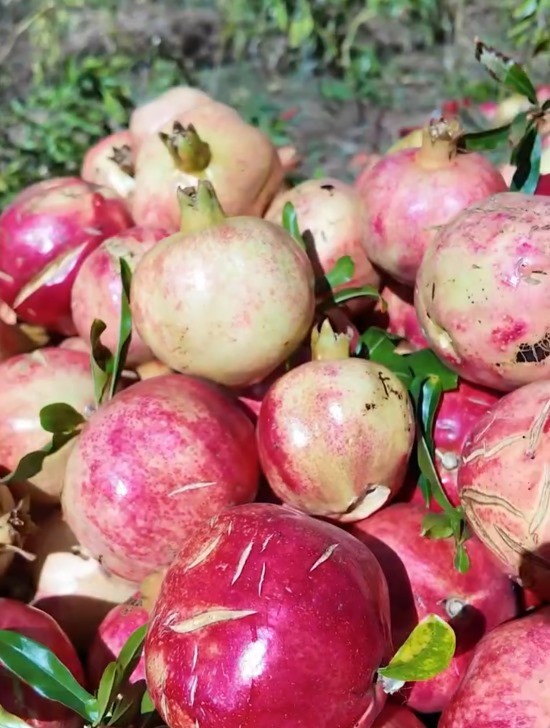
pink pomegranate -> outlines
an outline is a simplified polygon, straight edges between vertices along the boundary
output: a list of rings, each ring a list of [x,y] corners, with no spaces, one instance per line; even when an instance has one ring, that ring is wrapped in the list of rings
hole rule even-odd
[[[65,348],[85,353],[89,356],[90,352],[89,333],[88,331],[88,338],[87,340],[79,337],[79,336],[70,337],[65,339],[59,344],[59,348]]]
[[[170,563],[185,539],[196,530],[200,522],[228,506],[253,500],[258,486],[259,474],[253,426],[248,417],[228,394],[210,382],[183,375],[174,374],[155,377],[137,383],[117,395],[99,410],[87,424],[72,452],[67,465],[62,502],[65,519],[81,545],[110,572],[130,581],[139,582],[152,572]]]
[[[138,265],[132,281],[131,303],[135,326],[141,337],[160,361],[178,371],[205,377],[228,386],[248,386],[264,379],[295,351],[310,330],[315,310],[314,274],[307,255],[287,232],[273,223],[253,217],[226,218],[210,183],[199,183],[198,187],[181,192],[182,232],[165,239],[148,251]]]
[[[506,184],[498,170],[478,153],[457,154],[457,142],[461,133],[458,123],[441,119],[432,121],[424,131],[422,147],[405,149],[386,156],[372,168],[367,170],[357,178],[356,185],[366,210],[366,224],[365,247],[370,260],[399,281],[410,286],[414,285],[417,272],[427,247],[434,238],[438,229],[447,223],[460,211],[492,194],[506,190]]]
[[[419,720],[411,710],[406,707],[387,701],[381,713],[373,725],[373,728],[424,728],[424,724]]]
[[[131,133],[127,130],[122,130],[106,137],[90,148],[84,157],[81,169],[81,176],[84,181],[113,190],[120,197],[127,200],[131,198],[134,186],[134,178],[133,141]]]
[[[117,659],[126,642],[133,632],[148,622],[150,613],[143,607],[139,592],[136,593],[124,603],[113,607],[105,617],[98,628],[87,658],[87,673],[89,684],[93,689],[97,689],[103,672],[109,663]],[[145,679],[145,665],[144,658],[142,655],[131,677],[129,682],[137,682]]]
[[[68,636],[78,650],[87,650],[101,621],[114,606],[130,598],[136,590],[136,585],[125,581],[107,573],[98,561],[90,557],[81,547],[63,517],[57,509],[40,522],[39,526],[25,542],[25,549],[36,557],[28,565],[35,591],[32,604],[52,616]]]
[[[335,337],[327,321],[313,345],[314,360],[296,367],[275,381],[262,400],[257,427],[258,450],[263,471],[272,489],[286,504],[309,513],[342,521],[355,521],[366,517],[386,504],[402,485],[414,439],[414,419],[407,392],[398,377],[378,363],[358,358],[349,358],[349,343],[346,337]]]
[[[514,726],[529,728],[546,728],[550,723],[550,696],[546,687],[550,678],[550,608],[545,608],[519,619],[501,625],[485,636],[477,648],[469,668],[451,702],[441,717],[438,728],[471,728],[479,726],[485,728],[506,728]]]
[[[541,195],[550,196],[550,173],[540,176],[537,187],[535,193],[537,195]]]
[[[418,275],[415,297],[416,309],[423,332],[435,352],[456,372],[469,381],[501,391],[511,390],[529,382],[550,377],[549,341],[550,319],[545,313],[550,310],[550,240],[544,223],[550,220],[550,198],[514,192],[499,194],[476,203],[458,215],[444,228],[428,250]]]
[[[51,617],[40,610],[18,601],[0,597],[0,628],[15,631],[48,647],[69,670],[79,683],[84,684],[83,670],[76,652],[65,633]],[[0,666],[0,705],[10,713],[19,717],[33,728],[81,728],[82,718],[58,703],[40,696],[31,688]]]
[[[467,437],[474,426],[500,398],[500,394],[468,383],[460,379],[458,389],[444,392],[435,418],[434,439],[436,450],[436,469],[447,496],[453,505],[459,505],[459,500],[457,486],[457,475],[460,462],[462,449]]]
[[[198,106],[180,116],[172,123],[165,126],[160,134],[148,137],[138,149],[136,157],[135,189],[132,205],[133,216],[139,225],[166,228],[173,232],[180,228],[180,212],[177,192],[178,188],[196,185],[199,180],[208,180],[213,186],[227,215],[262,215],[280,187],[284,173],[277,151],[267,136],[257,128],[247,124],[235,110],[223,104],[213,102]]]
[[[475,425],[465,443],[458,472],[459,496],[467,519],[473,531],[502,563],[510,574],[521,580],[522,585],[550,599],[550,522],[548,504],[550,476],[548,469],[548,449],[550,445],[550,381],[541,381],[524,386],[501,398]]]
[[[354,525],[352,533],[363,541],[379,560],[389,585],[393,639],[395,645],[401,645],[417,623],[429,614],[435,613],[451,624],[457,637],[457,649],[451,665],[442,673],[433,679],[408,686],[402,691],[410,707],[426,714],[443,710],[454,693],[471,659],[476,645],[484,634],[506,620],[513,618],[518,610],[512,582],[502,571],[498,563],[478,540],[472,538],[466,544],[471,560],[470,569],[463,575],[453,567],[454,545],[451,539],[433,540],[421,535],[421,524],[426,511],[421,505],[399,502]]]
[[[167,572],[152,615],[145,646],[146,675],[150,694],[163,719],[173,728],[186,728],[198,720],[202,728],[273,728],[289,728],[300,725],[321,728],[370,728],[385,699],[375,680],[376,670],[392,656],[387,587],[378,563],[364,545],[339,528],[283,507],[269,504],[252,504],[229,509],[202,525],[187,541]]]
[[[167,232],[161,229],[134,227],[106,240],[88,256],[82,265],[73,285],[71,297],[72,317],[79,336],[85,340],[89,339],[91,326],[94,319],[99,318],[108,325],[102,336],[102,343],[112,351],[116,350],[120,324],[120,312],[122,285],[120,275],[120,258],[124,258],[133,272],[144,254],[158,242],[167,236]],[[134,329],[126,361],[130,366],[150,361],[154,356]]]
[[[48,180],[32,185],[19,194],[0,216],[0,296],[25,321],[68,335],[75,333],[70,313],[70,296],[72,285],[79,268],[86,256],[106,238],[130,226],[131,220],[124,203],[112,191],[89,184],[77,178],[68,177]]]
[[[170,89],[135,109],[131,114],[129,127],[132,139],[136,149],[149,137],[153,135],[174,119],[200,105],[206,103],[213,103],[213,99],[203,91],[192,87],[178,86]]]
[[[281,225],[283,208],[288,201],[295,207],[299,228],[303,235],[318,276],[328,273],[341,256],[350,256],[355,264],[354,274],[350,281],[335,290],[366,285],[379,286],[381,278],[378,272],[374,270],[364,251],[364,210],[358,192],[351,186],[332,177],[305,181],[281,195],[274,201],[265,214],[265,219]],[[372,304],[372,299],[356,299],[364,305],[365,300]]]
[[[387,282],[380,293],[387,306],[386,314],[387,320],[386,329],[391,333],[404,338],[415,351],[429,347],[419,325],[414,305],[413,295],[409,287],[393,282]]]
[[[14,357],[0,364],[0,466],[7,472],[14,470],[23,456],[44,446],[51,440],[51,434],[42,429],[39,419],[39,411],[47,405],[55,403],[67,403],[86,416],[94,407],[94,390],[90,370],[89,357],[82,353],[63,348],[48,347]],[[38,502],[59,502],[67,458],[75,441],[71,441],[56,453],[46,458],[41,472],[30,479],[29,484],[20,484],[16,492],[23,494],[30,493],[32,498]]]

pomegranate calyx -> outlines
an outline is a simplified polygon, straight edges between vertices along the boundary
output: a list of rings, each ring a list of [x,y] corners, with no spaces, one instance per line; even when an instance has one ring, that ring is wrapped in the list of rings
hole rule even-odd
[[[211,161],[211,153],[210,146],[202,140],[192,123],[185,127],[178,121],[174,121],[171,134],[160,132],[159,136],[171,155],[179,169],[189,174],[195,174],[204,171]]]
[[[311,344],[312,360],[316,361],[323,360],[340,360],[349,358],[350,352],[350,339],[346,334],[340,333],[335,333],[328,318],[325,318],[320,327],[313,327],[311,334]]]
[[[177,192],[180,209],[180,230],[185,233],[195,233],[218,224],[225,220],[226,216],[221,206],[213,186],[209,181],[199,180],[197,185],[184,188],[179,187]]]
[[[428,125],[423,129],[422,136],[422,144],[416,155],[416,159],[419,164],[425,168],[434,169],[440,168],[445,166],[458,154],[458,143],[463,134],[462,128],[458,119],[454,118],[448,119],[441,117],[438,119],[431,119]]]
[[[132,156],[132,151],[129,145],[126,144],[119,147],[113,147],[112,154],[109,158],[109,160],[114,162],[120,169],[124,173],[133,178],[135,175],[135,169]]]

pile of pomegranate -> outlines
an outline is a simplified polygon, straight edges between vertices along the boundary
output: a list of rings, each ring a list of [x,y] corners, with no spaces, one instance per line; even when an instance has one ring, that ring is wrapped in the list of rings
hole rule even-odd
[[[84,157],[80,177],[55,178],[24,189],[0,215],[0,462],[0,657],[0,725],[40,728],[81,728],[85,719],[13,675],[1,636],[8,629],[48,647],[82,686],[105,697],[105,672],[138,628],[146,628],[143,653],[132,666],[129,686],[146,685],[154,724],[177,728],[548,728],[550,722],[550,479],[550,177],[541,175],[534,194],[509,189],[510,169],[498,170],[482,152],[464,150],[460,125],[451,107],[361,171],[353,185],[330,177],[291,184],[287,173],[300,162],[294,150],[277,147],[234,109],[195,89],[178,86],[134,111],[128,128],[100,141]],[[453,658],[438,674],[389,686],[380,673],[409,635],[430,614],[447,623],[457,639]],[[514,117],[508,106],[481,108],[497,126]],[[140,727],[131,703],[111,725]]]

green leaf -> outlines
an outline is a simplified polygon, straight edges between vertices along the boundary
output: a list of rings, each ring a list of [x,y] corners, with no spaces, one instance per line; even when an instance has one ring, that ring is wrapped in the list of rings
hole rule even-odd
[[[511,125],[506,123],[506,125],[491,129],[475,132],[471,132],[463,135],[461,139],[461,147],[469,151],[486,151],[496,149],[508,143]]]
[[[98,319],[94,319],[91,326],[90,336],[91,352],[91,367],[94,386],[94,390],[96,405],[98,406],[102,403],[109,384],[111,373],[113,369],[114,358],[110,350],[101,343],[101,336],[106,328],[106,323]]]
[[[12,472],[0,479],[0,484],[15,482],[23,482],[28,480],[36,475],[41,471],[45,458],[60,450],[64,445],[79,434],[78,430],[65,433],[55,433],[49,443],[45,445],[42,449],[28,453],[22,457],[17,466]]]
[[[478,61],[483,65],[493,78],[513,91],[526,97],[533,105],[537,105],[537,95],[535,87],[526,72],[519,64],[509,57],[479,40],[477,40],[475,54]]]
[[[287,232],[292,236],[301,247],[305,250],[306,246],[300,231],[298,224],[296,211],[293,204],[289,201],[284,204],[282,215],[282,225]]]
[[[112,366],[109,391],[109,399],[113,397],[115,392],[116,386],[124,367],[128,350],[131,342],[132,328],[132,321],[130,305],[130,293],[132,273],[127,261],[122,256],[119,260],[120,266],[120,274],[122,287],[121,298],[120,323],[117,345]]]
[[[511,190],[520,191],[526,194],[533,194],[537,187],[540,176],[540,167],[542,151],[542,137],[534,125],[527,132],[514,151],[512,157],[512,164],[516,164],[517,168],[512,180],[510,187]]]
[[[0,705],[0,728],[31,728],[29,724],[19,717],[10,713]]]
[[[133,725],[132,719],[136,717],[140,712],[141,701],[145,690],[145,681],[141,681],[136,683],[127,684],[116,699],[112,707],[111,715],[108,721],[107,725],[112,726],[122,726]]]
[[[398,650],[388,665],[378,670],[378,674],[383,678],[404,683],[429,680],[443,672],[450,664],[456,648],[456,636],[450,625],[437,615],[431,614],[419,622],[405,642]]]
[[[107,713],[111,704],[117,693],[120,683],[120,677],[121,669],[114,660],[108,664],[103,673],[98,688],[97,695],[97,699],[99,716],[98,720],[101,721]]]
[[[68,669],[56,656],[53,652],[43,645],[30,638],[9,630],[0,630],[0,663],[13,674],[32,687],[34,691],[43,697],[59,702],[72,710],[88,721],[95,722],[99,717],[98,705],[97,700],[84,689],[76,680]]]
[[[41,427],[48,432],[53,433],[68,433],[73,431],[85,422],[85,418],[75,409],[71,406],[65,403],[55,403],[43,407],[40,412],[40,419]]]
[[[410,386],[412,379],[412,373],[405,357],[395,353],[395,348],[400,339],[376,327],[370,327],[361,337],[362,344],[367,348],[368,358],[386,367],[400,379],[407,388]]]
[[[352,258],[349,256],[343,256],[338,259],[331,270],[326,273],[325,277],[331,289],[335,289],[349,282],[353,277],[355,269],[355,265]]]
[[[470,566],[470,559],[465,546],[463,543],[459,543],[456,548],[454,562],[454,566],[456,570],[460,573],[465,573],[469,570]]]
[[[142,698],[141,703],[140,711],[142,715],[151,713],[155,711],[155,706],[152,700],[148,691],[146,690]]]
[[[312,34],[315,27],[315,23],[307,0],[301,0],[295,4],[295,11],[290,23],[288,35],[288,44],[291,49],[298,49]]]
[[[379,300],[382,305],[381,307],[384,312],[388,306],[375,286],[365,285],[360,287],[347,288],[333,293],[333,302],[339,304],[352,299],[363,297],[375,298]]]
[[[425,515],[422,521],[421,535],[436,539],[444,539],[452,537],[454,534],[453,528],[450,522],[449,515],[446,513],[436,513],[430,512]]]
[[[455,390],[458,385],[458,375],[446,366],[431,349],[423,349],[404,355],[404,356],[415,377],[423,379],[429,377],[438,379],[442,391]]]
[[[148,625],[145,624],[135,630],[127,639],[116,661],[122,670],[123,680],[128,680],[136,667],[142,655],[144,642],[147,632]]]

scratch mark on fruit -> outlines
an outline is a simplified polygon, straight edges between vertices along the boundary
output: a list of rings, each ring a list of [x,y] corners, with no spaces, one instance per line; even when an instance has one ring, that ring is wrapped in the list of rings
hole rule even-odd
[[[496,495],[486,494],[472,487],[467,487],[462,490],[460,498],[462,502],[465,500],[483,507],[494,507],[501,508],[512,515],[524,521],[525,519],[524,513],[511,504],[508,500]]]
[[[498,534],[506,546],[517,554],[521,556],[527,551],[521,546],[519,542],[514,539],[497,524],[495,524],[494,528],[496,533]]]
[[[222,534],[219,534],[208,544],[201,550],[190,564],[185,568],[185,573],[192,569],[204,562],[208,557],[217,547],[222,537]]]
[[[161,696],[160,700],[161,716],[167,723],[169,723],[168,712],[168,708],[166,695],[163,693]]]
[[[247,545],[243,551],[239,559],[236,570],[232,579],[231,584],[232,586],[237,582],[241,575],[243,571],[247,561],[250,555],[254,544],[252,539]]]
[[[220,623],[239,620],[257,614],[257,610],[231,610],[220,607],[214,608],[198,614],[170,627],[171,630],[179,634],[188,634],[205,628]]]
[[[550,400],[547,400],[539,414],[535,418],[528,432],[528,447],[525,453],[527,457],[534,458],[536,449],[539,443],[545,425],[550,414]]]
[[[3,271],[0,271],[0,279],[5,281],[9,283],[13,283],[14,282],[14,278],[10,275]]]
[[[488,449],[485,441],[482,446],[473,451],[467,456],[463,456],[463,463],[467,464],[480,457],[489,458],[497,454],[506,448],[523,439],[523,434],[517,434],[504,438]]]
[[[198,644],[195,644],[193,649],[192,666],[191,668],[193,672],[196,668],[198,660],[199,649]]]
[[[198,682],[198,676],[194,674],[191,678],[189,689],[189,701],[191,706],[195,705],[194,704],[195,698]]]
[[[330,558],[336,549],[338,548],[339,544],[333,544],[328,547],[312,566],[309,570],[309,573],[313,572],[316,569]]]
[[[529,525],[529,534],[533,539],[536,545],[538,545],[538,538],[536,533],[542,524],[544,519],[547,515],[550,502],[550,472],[547,464],[545,464],[543,470],[543,481],[539,501]]]
[[[267,546],[271,540],[273,538],[274,534],[270,534],[270,535],[266,537],[262,544],[261,551],[259,552],[263,553],[266,550]]]
[[[198,482],[185,485],[177,488],[169,492],[167,496],[171,497],[180,493],[209,487],[216,485],[216,481],[208,481],[206,482]]]
[[[260,578],[258,586],[258,596],[261,597],[262,593],[263,586],[265,578],[266,570],[266,563],[264,562],[263,561],[262,565]]]
[[[44,285],[61,279],[59,272],[66,274],[74,267],[74,264],[88,243],[86,242],[76,248],[65,252],[49,263],[20,290],[12,306],[14,310],[18,307]]]

